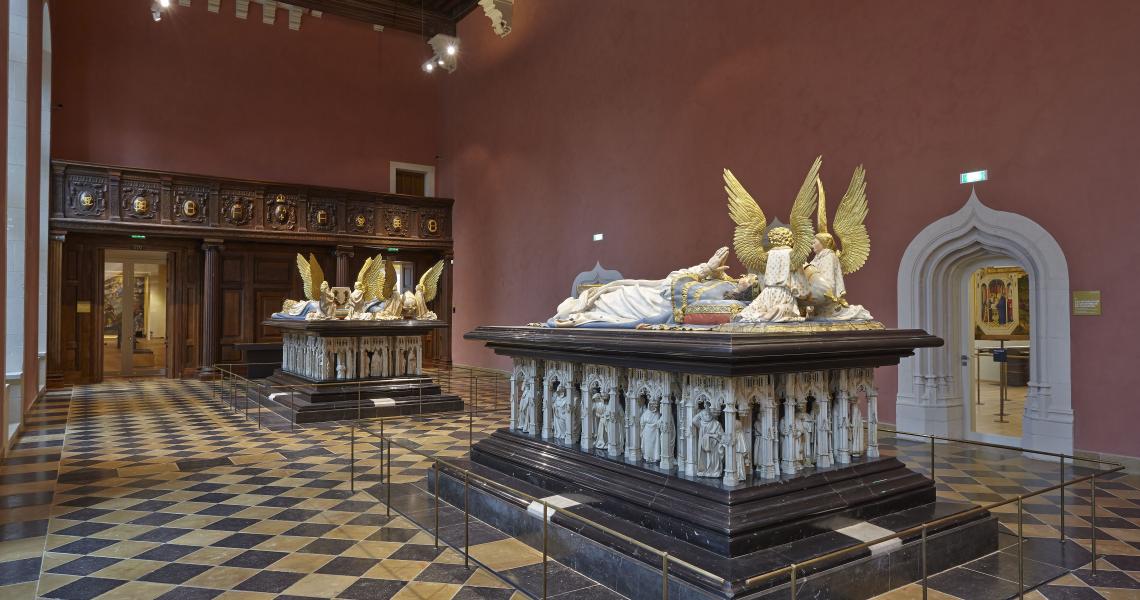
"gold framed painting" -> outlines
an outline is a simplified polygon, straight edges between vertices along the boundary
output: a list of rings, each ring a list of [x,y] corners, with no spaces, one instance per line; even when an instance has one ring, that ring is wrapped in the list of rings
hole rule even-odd
[[[980,340],[1029,340],[1030,299],[1028,274],[1019,267],[986,267],[975,272],[972,279],[972,309],[974,328],[974,338]]]

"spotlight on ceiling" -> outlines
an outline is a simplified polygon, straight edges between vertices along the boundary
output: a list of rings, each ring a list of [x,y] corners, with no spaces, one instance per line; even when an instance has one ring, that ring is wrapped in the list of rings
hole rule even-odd
[[[163,10],[169,8],[170,4],[170,0],[155,0],[151,6],[151,14],[154,21],[157,22],[161,21]]]
[[[169,8],[170,4],[170,0],[158,0],[158,4],[163,8]]]
[[[430,73],[434,71],[435,66],[433,62],[429,60],[430,61],[426,62],[423,66],[423,70],[426,72]]]
[[[457,59],[459,44],[458,38],[442,34],[437,34],[431,38],[428,42],[434,52],[431,61],[436,63],[437,66],[449,72],[454,72],[457,67]]]

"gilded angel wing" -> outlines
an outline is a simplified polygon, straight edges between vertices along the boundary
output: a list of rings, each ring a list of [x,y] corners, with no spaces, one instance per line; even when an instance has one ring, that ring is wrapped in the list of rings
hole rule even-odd
[[[310,253],[309,258],[310,284],[310,289],[313,295],[309,298],[312,300],[318,300],[317,295],[318,295],[322,284],[325,280],[324,274],[319,263],[314,255]]]
[[[315,291],[316,287],[314,287],[311,275],[310,263],[306,260],[302,254],[298,253],[296,257],[296,263],[303,285],[303,294],[305,299],[310,300],[316,300]]]
[[[837,239],[840,243],[839,260],[844,274],[850,274],[860,269],[868,259],[870,251],[870,239],[864,221],[868,213],[868,205],[866,193],[865,170],[861,164],[854,172],[848,188],[838,206],[833,223],[833,229]]]
[[[386,261],[383,260],[379,254],[374,258],[369,259],[371,262],[368,273],[364,277],[365,300],[378,300],[383,299],[386,295],[384,288],[386,279]]]
[[[750,273],[763,274],[766,266],[767,252],[764,246],[764,239],[767,226],[766,217],[759,206],[730,170],[724,169],[725,190],[728,196],[729,215],[736,224],[733,241],[737,257]]]
[[[818,203],[818,190],[816,182],[821,165],[821,155],[814,162],[807,174],[796,197],[791,210],[789,227],[793,233],[793,246],[790,260],[793,268],[797,268],[803,264],[811,250],[815,233],[812,223],[812,217]]]
[[[361,284],[365,291],[367,297],[367,282],[370,270],[373,265],[373,259],[369,256],[365,261],[357,276],[355,283]]]
[[[438,284],[444,265],[444,261],[440,260],[423,274],[420,279],[419,284],[424,287],[423,296],[424,302],[430,302],[435,298],[438,290]]]

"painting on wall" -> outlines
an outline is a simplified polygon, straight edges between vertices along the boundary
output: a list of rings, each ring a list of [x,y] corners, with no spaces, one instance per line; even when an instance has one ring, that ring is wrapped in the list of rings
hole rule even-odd
[[[1027,273],[1019,267],[988,267],[975,272],[972,282],[973,298],[972,307],[974,327],[974,338],[980,340],[1029,340],[1030,311],[1029,298],[1029,282]]]

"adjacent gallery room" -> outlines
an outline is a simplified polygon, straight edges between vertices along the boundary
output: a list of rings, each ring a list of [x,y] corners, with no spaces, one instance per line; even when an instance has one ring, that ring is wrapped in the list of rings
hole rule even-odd
[[[0,0],[3,97],[0,246],[4,391],[0,409],[0,599],[418,600],[1140,599],[1140,418],[1136,289],[1123,274],[1140,259],[1131,242],[1138,206],[1140,5],[1134,2],[721,0]]]

